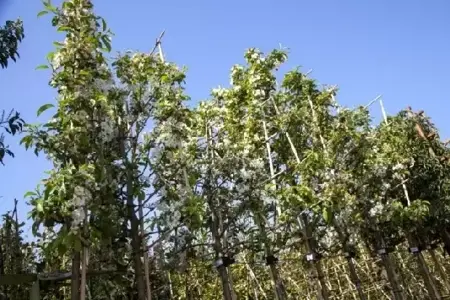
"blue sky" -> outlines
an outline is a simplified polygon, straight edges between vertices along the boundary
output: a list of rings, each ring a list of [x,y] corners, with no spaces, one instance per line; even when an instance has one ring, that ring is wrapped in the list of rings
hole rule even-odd
[[[286,68],[301,66],[306,71],[313,68],[312,76],[322,83],[337,84],[340,88],[338,99],[341,103],[350,106],[367,103],[381,93],[388,113],[393,114],[409,105],[416,109],[424,109],[441,129],[442,138],[449,137],[448,121],[449,94],[446,84],[450,84],[450,2],[446,0],[425,1],[421,0],[358,0],[324,0],[306,1],[296,0],[160,1],[139,0],[127,1],[95,0],[95,11],[105,18],[115,34],[113,45],[114,51],[129,50],[149,51],[162,30],[166,30],[163,46],[167,59],[188,67],[187,90],[194,102],[207,98],[212,87],[228,84],[230,66],[243,62],[243,52],[250,47],[257,47],[266,52],[281,45],[290,48],[290,56]],[[45,57],[52,48],[52,42],[59,39],[51,25],[49,17],[35,17],[42,8],[40,0],[7,0],[0,13],[1,22],[21,16],[24,22],[26,37],[20,48],[21,60],[0,72],[2,91],[0,108],[9,109],[14,108],[21,112],[27,122],[44,121],[48,114],[36,119],[36,110],[43,104],[55,101],[55,93],[47,85],[50,74],[46,71],[35,71],[35,67],[46,62]],[[0,214],[12,208],[14,198],[19,199],[21,217],[26,218],[28,209],[23,198],[25,192],[34,188],[51,164],[42,157],[37,159],[31,151],[26,152],[18,144],[19,138],[7,138],[16,154],[16,159],[8,159],[6,167],[1,167]],[[373,115],[379,120],[380,112],[376,108]]]

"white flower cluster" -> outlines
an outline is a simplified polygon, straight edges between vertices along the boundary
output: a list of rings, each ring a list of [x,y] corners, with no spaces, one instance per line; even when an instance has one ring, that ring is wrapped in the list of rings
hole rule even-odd
[[[263,170],[264,168],[264,160],[261,158],[255,158],[257,159],[252,159],[250,162],[250,166],[254,169],[259,170]]]
[[[266,174],[266,172],[264,169],[264,160],[261,158],[256,158],[248,161],[247,167],[243,167],[233,176],[237,179],[239,178],[244,181],[237,183],[234,187],[237,193],[238,198],[249,192],[250,190],[249,182],[254,181],[255,183],[263,179],[263,174]],[[257,195],[251,195],[263,200],[265,202],[269,202],[274,200],[263,190],[257,189],[261,193]]]
[[[145,67],[145,60],[147,59],[147,55],[142,53],[134,53],[131,58],[131,61],[134,66],[136,66],[139,71],[144,71]]]
[[[321,243],[327,248],[329,248],[336,244],[338,237],[337,233],[333,230],[326,230],[324,235],[321,240]]]
[[[406,166],[402,164],[399,163],[397,164],[394,166],[393,166],[392,170],[395,171],[402,170],[406,169]]]
[[[377,165],[379,166],[375,166],[375,175],[378,177],[385,177],[386,175],[386,173],[388,169],[385,165]]]
[[[55,70],[61,67],[63,60],[63,56],[60,51],[57,51],[53,57],[52,64]]]
[[[244,67],[240,65],[236,64],[231,69],[230,84],[233,85],[237,85],[237,87],[241,87],[240,86],[236,84],[239,84],[242,78],[241,79],[244,69]]]
[[[245,57],[249,63],[255,63],[266,60],[262,56],[262,54],[260,50],[255,48],[249,48],[245,54]]]
[[[89,25],[91,30],[95,31],[97,30],[97,26],[96,21],[93,15],[92,14],[92,10],[89,9],[85,7],[80,9],[76,9],[72,6],[63,6],[62,9],[62,16],[66,18],[66,22],[70,19],[81,19],[81,17],[90,16]]]
[[[378,202],[370,209],[369,214],[371,217],[375,217],[379,215],[383,212],[383,205],[379,202]]]
[[[391,184],[387,182],[383,182],[381,186],[381,194],[382,196],[386,195],[386,193],[390,190],[391,186]]]
[[[266,92],[262,89],[257,89],[253,90],[253,96],[258,99],[264,99],[266,96]]]
[[[251,71],[251,72],[248,73],[251,75],[249,79],[249,83],[253,85],[254,85],[260,81],[261,80],[261,76],[258,74],[253,74],[255,73]]]
[[[188,130],[187,125],[170,116],[166,121],[160,123],[158,127],[159,133],[155,141],[157,145],[164,147],[178,148],[183,146],[182,141],[178,135],[174,130],[175,129],[184,131]]]
[[[228,90],[219,86],[220,87],[215,88],[212,90],[212,94],[214,97],[221,98],[225,98],[227,96]]]
[[[74,209],[72,213],[72,228],[76,231],[85,219],[85,207],[87,204],[92,198],[91,192],[82,186],[76,186],[74,190],[73,198],[72,200]]]
[[[98,124],[98,125],[100,132],[98,135],[98,139],[100,140],[100,143],[107,143],[113,141],[117,136],[118,132],[115,124],[112,119],[108,118],[107,118],[103,120]]]

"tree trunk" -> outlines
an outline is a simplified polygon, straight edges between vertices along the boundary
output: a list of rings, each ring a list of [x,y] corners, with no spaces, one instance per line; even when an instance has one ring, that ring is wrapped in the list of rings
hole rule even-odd
[[[394,300],[405,300],[404,296],[403,291],[399,282],[398,275],[395,269],[391,259],[387,251],[385,242],[383,236],[377,231],[375,231],[375,239],[376,243],[375,247],[381,259],[381,263],[386,271],[392,294]],[[366,218],[371,219],[367,215]]]
[[[283,300],[287,299],[287,295],[285,287],[283,282],[279,274],[277,266],[275,262],[271,262],[269,265],[270,274],[271,276],[275,295],[277,300]],[[261,217],[255,220],[259,225],[260,230],[264,245],[265,252],[266,258],[272,257],[273,255],[272,251],[270,247],[268,239],[265,225]]]
[[[431,274],[423,256],[421,252],[413,254],[417,257],[418,262],[421,272],[423,278],[428,291],[429,297],[430,295],[430,299],[440,300],[442,298],[438,289],[435,281]]]
[[[397,275],[394,269],[393,264],[389,255],[387,252],[381,252],[380,255],[382,263],[387,273],[388,278],[393,295],[393,299],[396,300],[404,300],[403,292],[398,281]]]
[[[142,263],[141,259],[142,245],[139,232],[139,221],[134,211],[134,207],[133,196],[129,195],[127,203],[128,207],[128,214],[131,224],[131,240],[133,252],[133,261],[134,265],[135,277],[137,288],[138,296],[138,300],[146,300],[145,291],[145,287],[143,275]],[[132,189],[130,189],[128,194],[132,193]]]
[[[126,188],[127,196],[127,206],[128,218],[131,224],[131,228],[130,232],[131,236],[131,243],[133,251],[132,255],[133,259],[134,268],[136,285],[138,294],[138,300],[146,300],[145,289],[145,285],[143,275],[143,271],[141,258],[142,250],[142,244],[139,227],[140,223],[138,218],[135,212],[134,193],[133,175],[133,171],[129,164],[127,167],[127,184]],[[129,161],[128,157],[126,156],[124,148],[122,150],[124,157],[125,161]],[[134,154],[132,154],[131,161],[134,161]]]
[[[226,300],[233,300],[233,297],[232,292],[230,286],[229,275],[226,267],[222,265],[218,267],[219,277],[220,275],[222,285],[223,293],[223,299]]]
[[[71,286],[71,300],[80,300],[80,270],[81,256],[80,251],[75,251],[73,255],[72,264]]]
[[[219,228],[223,228],[220,226],[220,222],[217,215],[214,212],[213,215],[211,225],[211,231],[214,237],[214,246],[216,262],[216,266],[221,280],[223,290],[223,294],[224,300],[233,300],[233,293],[231,289],[231,284],[227,270],[227,268],[224,264],[222,259],[223,255],[223,250],[221,238],[219,232]]]
[[[366,300],[366,297],[364,293],[361,285],[361,281],[356,271],[356,270],[353,259],[353,255],[351,255],[351,250],[349,247],[347,240],[347,234],[345,233],[345,229],[341,227],[337,220],[333,217],[333,224],[338,234],[339,239],[342,244],[344,251],[347,252],[346,258],[350,273],[350,277],[357,290],[360,300]]]
[[[149,261],[147,245],[145,237],[144,219],[143,206],[143,199],[139,198],[138,200],[139,210],[139,216],[142,246],[143,255],[144,269],[145,280],[147,300],[151,300],[152,299],[151,290],[150,275],[149,270]]]
[[[80,300],[84,300],[86,299],[86,295],[87,279],[86,277],[88,265],[89,253],[88,246],[84,245],[82,254],[81,271],[81,277],[80,296]],[[83,228],[83,233],[86,238],[88,235],[88,210],[86,206],[84,208],[85,218]]]
[[[303,228],[303,234],[306,241],[306,247],[308,254],[307,253],[308,260],[312,268],[312,274],[311,279],[315,281],[315,287],[317,294],[317,300],[329,300],[329,293],[328,289],[326,285],[324,273],[319,259],[316,258],[316,250],[315,241],[306,215],[302,213],[301,217],[303,222],[300,222],[300,224]],[[308,257],[311,255],[313,257]]]
[[[230,290],[232,295],[232,299],[235,300],[237,300],[237,297],[234,287],[233,277],[230,275],[230,271],[228,267],[227,269],[227,273],[229,282]]]
[[[437,258],[435,253],[434,249],[430,249],[428,250],[432,259],[436,269],[437,269],[445,287],[447,291],[447,293],[450,293],[450,284],[445,270]]]
[[[350,277],[357,290],[360,300],[365,300],[367,299],[362,288],[361,282],[358,275],[357,274],[354,262],[352,257],[346,257],[347,261],[350,272]]]
[[[439,291],[434,280],[431,275],[427,265],[421,252],[418,247],[418,243],[416,239],[412,234],[408,234],[407,237],[409,244],[410,250],[411,252],[417,260],[418,266],[419,266],[419,270],[424,281],[427,291],[429,295],[430,299],[441,299]]]
[[[276,264],[271,264],[270,267],[270,272],[272,279],[273,282],[275,286],[276,299],[279,300],[285,300],[287,299],[287,295],[285,287],[283,282],[279,274],[279,271]]]
[[[136,157],[137,142],[135,138],[131,138],[128,142],[123,131],[121,135],[123,139],[120,145],[120,149],[126,169],[126,175],[127,179],[126,188],[126,202],[128,219],[131,225],[130,233],[131,237],[132,254],[135,276],[136,285],[138,296],[138,300],[146,300],[145,289],[145,285],[142,262],[141,260],[142,248],[142,242],[140,234],[140,221],[135,212],[134,179],[135,178],[134,169]],[[128,156],[126,149],[127,144],[131,150],[131,157]]]
[[[225,265],[222,259],[223,253],[222,245],[221,240],[218,229],[218,222],[214,216],[212,223],[212,231],[215,239],[214,246],[216,254],[215,256],[216,260],[216,265],[222,285],[223,290],[223,294],[224,300],[234,300],[232,288],[230,279],[229,274]]]
[[[447,229],[443,229],[445,230],[441,230],[440,233],[441,238],[444,243],[444,249],[449,256],[450,254],[450,234],[449,234]]]
[[[86,298],[86,294],[87,280],[86,276],[88,263],[88,250],[86,246],[85,246],[83,250],[82,266],[81,273],[81,277],[80,296],[80,300],[85,300]]]

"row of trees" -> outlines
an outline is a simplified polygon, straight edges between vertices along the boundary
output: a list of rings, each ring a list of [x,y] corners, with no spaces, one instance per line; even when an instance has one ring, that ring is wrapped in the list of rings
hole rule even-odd
[[[319,299],[384,299],[441,299],[443,292],[449,292],[445,260],[434,251],[441,242],[450,253],[449,217],[449,150],[431,121],[424,113],[406,109],[374,126],[368,111],[370,104],[351,109],[342,106],[335,99],[337,88],[328,86],[322,87],[298,69],[286,73],[279,84],[274,74],[287,58],[285,50],[275,50],[266,55],[253,48],[245,53],[246,65],[232,66],[229,87],[213,89],[211,98],[190,109],[185,104],[189,99],[184,90],[185,71],[166,61],[162,53],[124,53],[113,59],[106,54],[111,50],[111,33],[103,19],[94,14],[91,0],[69,0],[57,8],[47,1],[40,15],[53,14],[52,24],[66,36],[48,56],[49,64],[38,68],[51,70],[50,85],[58,91],[57,106],[46,104],[39,108],[38,115],[48,109],[55,109],[54,117],[43,124],[29,125],[21,144],[49,157],[54,166],[35,190],[26,194],[32,206],[33,232],[38,240],[39,271],[52,272],[71,268],[71,287],[49,285],[41,292],[44,299],[240,299],[306,299],[313,296]],[[105,276],[88,278],[89,271],[110,270]],[[373,283],[385,277],[386,283],[372,289]],[[26,246],[15,229],[16,244]],[[395,248],[408,250],[412,253],[392,254]],[[19,225],[17,220],[9,218],[8,223]],[[349,274],[344,281],[340,274]]]

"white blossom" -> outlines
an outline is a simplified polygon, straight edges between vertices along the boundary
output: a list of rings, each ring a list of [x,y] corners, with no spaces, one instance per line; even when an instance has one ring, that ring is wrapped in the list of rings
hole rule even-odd
[[[264,98],[266,94],[264,90],[260,89],[256,89],[255,91],[254,89],[254,93],[253,95],[258,98]]]
[[[372,217],[374,217],[381,214],[383,210],[383,206],[382,204],[378,202],[379,203],[377,203],[370,209],[369,214]]]
[[[98,135],[99,140],[100,138],[101,143],[106,143],[110,142],[116,138],[118,133],[115,125],[113,121],[109,118],[102,120],[99,125],[100,132]]]
[[[220,87],[216,88],[215,87],[212,91],[212,95],[219,98],[225,97],[227,93],[227,89]]]
[[[73,199],[72,198],[74,209],[72,213],[72,225],[73,229],[77,229],[84,220],[85,219],[85,215],[84,208],[87,204],[92,198],[91,192],[82,186],[77,186],[74,188]]]
[[[256,158],[258,159],[254,159],[250,161],[250,166],[255,169],[263,169],[264,167],[264,160],[261,158]]]
[[[52,63],[54,68],[56,69],[60,68],[63,60],[63,56],[62,56],[61,52],[57,51],[53,57]]]
[[[403,164],[399,163],[397,164],[392,168],[394,171],[401,170],[405,169],[405,166]]]

